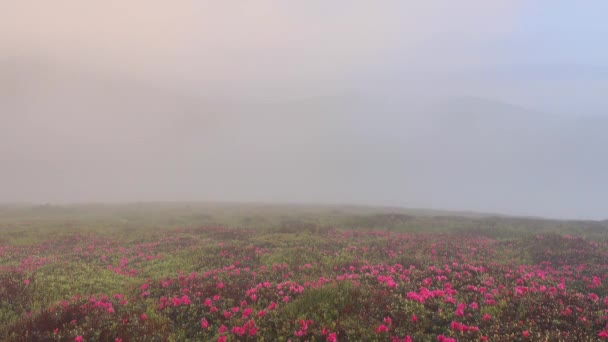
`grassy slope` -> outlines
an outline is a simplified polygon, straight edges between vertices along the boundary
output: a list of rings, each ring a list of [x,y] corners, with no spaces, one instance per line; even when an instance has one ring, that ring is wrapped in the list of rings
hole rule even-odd
[[[22,275],[12,272],[0,273],[3,282],[23,292],[19,295],[5,293],[6,300],[0,300],[0,321],[17,322],[24,312],[36,312],[75,295],[128,293],[137,296],[139,286],[151,279],[163,279],[179,272],[203,272],[227,266],[252,246],[267,249],[254,264],[269,267],[284,263],[292,270],[306,263],[314,264],[319,274],[334,274],[335,270],[358,260],[359,255],[348,247],[352,243],[364,246],[375,252],[366,257],[372,264],[385,262],[384,248],[394,243],[390,236],[375,237],[370,234],[359,240],[328,239],[328,227],[399,232],[437,232],[446,252],[460,247],[449,239],[460,236],[497,238],[504,241],[493,245],[494,252],[493,263],[507,261],[516,265],[540,263],[547,258],[546,251],[569,252],[563,247],[566,240],[540,240],[526,238],[541,233],[551,233],[581,235],[593,240],[608,240],[607,222],[575,222],[477,215],[458,216],[452,213],[385,208],[234,204],[186,203],[142,203],[117,205],[33,206],[5,206],[0,209],[0,246],[13,246],[18,248],[7,248],[5,258],[0,259],[0,266],[9,269],[25,259],[44,263],[41,267]],[[376,288],[371,285],[368,292],[353,295],[350,288],[311,290],[299,300],[284,306],[277,315],[277,324],[283,324],[282,315],[295,319],[303,314],[312,315],[307,309],[314,303],[326,303],[328,307],[342,307],[341,301],[334,303],[334,297],[349,303]],[[435,241],[405,239],[389,249],[415,251],[405,255],[397,255],[390,261],[406,265],[428,262],[421,246]],[[121,246],[139,246],[146,256],[162,255],[161,259],[145,260],[137,256],[136,249],[124,254],[131,259],[129,266],[138,269],[138,274],[132,277],[119,275],[106,268],[106,264],[118,265],[122,254],[118,252]],[[148,312],[153,323],[164,326],[166,317],[153,318],[155,311],[148,300],[127,305],[128,312]],[[209,231],[196,228],[217,226],[252,228],[239,231]],[[342,329],[359,333],[355,319],[351,317]],[[189,334],[182,328],[170,332],[175,340],[183,340],[180,334]],[[315,319],[335,322],[334,311],[327,311],[329,316]],[[225,248],[236,255],[227,259],[218,253]],[[163,241],[159,246],[146,247],[146,242]],[[92,242],[98,245],[90,255],[86,250]],[[592,264],[604,265],[602,260],[585,259]],[[360,303],[363,309],[373,299],[367,298]],[[30,278],[32,283],[23,287],[23,278]],[[103,253],[108,255],[108,262],[100,262]],[[336,251],[331,255],[318,252],[324,250]],[[400,312],[420,308],[397,308]],[[497,315],[510,311],[505,309],[492,314]],[[269,330],[280,328],[268,325]],[[455,231],[464,233],[450,236]],[[306,271],[297,276],[306,277]]]
[[[223,226],[264,229],[303,230],[314,230],[320,227],[334,227],[354,229],[378,229],[402,232],[437,232],[459,230],[474,232],[482,236],[497,238],[509,238],[517,236],[550,232],[575,235],[597,240],[608,240],[608,221],[565,221],[534,218],[524,218],[468,213],[447,212],[417,209],[360,207],[350,206],[278,205],[266,204],[169,203],[168,203],[134,203],[130,204],[91,204],[60,206],[28,206],[24,205],[0,206],[0,241],[12,244],[23,244],[36,243],[58,234],[84,233],[88,232],[108,236],[119,234],[122,239],[140,239],[139,231],[143,229],[148,233],[168,229],[216,225]]]

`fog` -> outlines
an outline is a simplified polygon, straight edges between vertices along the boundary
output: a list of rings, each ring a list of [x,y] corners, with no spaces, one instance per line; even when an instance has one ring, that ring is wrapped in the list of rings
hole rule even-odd
[[[232,1],[24,1],[0,2],[0,202],[64,203],[122,201],[217,201],[357,204],[474,211],[561,218],[608,219],[608,161],[604,153],[608,146],[608,49],[605,43],[608,27],[604,19],[608,6],[604,1],[429,1]]]

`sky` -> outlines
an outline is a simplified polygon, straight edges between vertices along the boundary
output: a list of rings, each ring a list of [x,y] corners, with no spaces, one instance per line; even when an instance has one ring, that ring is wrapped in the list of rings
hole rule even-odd
[[[69,0],[41,1],[0,1],[0,163],[0,202],[52,202],[168,200],[206,200],[367,204],[479,211],[564,218],[607,219],[608,188],[605,176],[608,166],[601,153],[608,142],[602,134],[608,126],[608,51],[605,1],[501,1],[289,1],[191,1],[127,0],[85,1]]]

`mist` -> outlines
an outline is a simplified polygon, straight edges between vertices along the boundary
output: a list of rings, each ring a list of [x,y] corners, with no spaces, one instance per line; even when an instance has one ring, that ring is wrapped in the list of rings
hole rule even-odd
[[[568,2],[478,1],[445,2],[370,1],[243,2],[83,1],[67,0],[44,2],[24,0],[0,5],[0,202],[58,203],[148,201],[196,201],[352,204],[474,211],[559,218],[608,219],[608,162],[604,152],[608,146],[608,49],[604,43],[608,28],[603,17],[608,7],[603,1]]]

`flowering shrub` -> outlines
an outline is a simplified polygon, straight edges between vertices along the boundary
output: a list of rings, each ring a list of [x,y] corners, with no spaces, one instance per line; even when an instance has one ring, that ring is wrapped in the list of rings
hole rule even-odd
[[[0,245],[0,320],[8,323],[0,328],[0,339],[14,341],[165,341],[169,340],[214,341],[334,341],[355,340],[378,341],[469,341],[581,340],[608,339],[608,248],[606,244],[569,236],[540,235],[533,239],[496,240],[458,233],[430,233],[404,234],[375,231],[326,230],[300,234],[211,227],[167,231],[152,241],[137,242],[103,239],[94,235],[77,235],[29,246]],[[513,258],[513,251],[519,251],[519,259]]]

